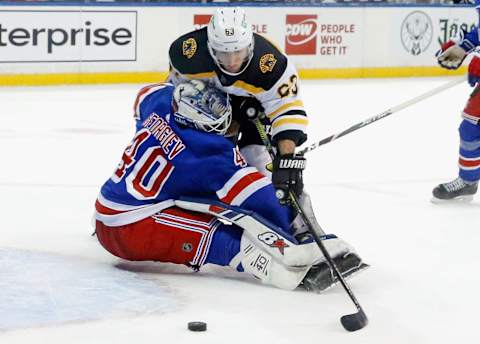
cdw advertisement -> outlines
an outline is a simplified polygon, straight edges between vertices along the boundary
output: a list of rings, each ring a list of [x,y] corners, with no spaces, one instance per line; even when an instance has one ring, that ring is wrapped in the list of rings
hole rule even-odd
[[[136,61],[137,11],[129,11],[26,11],[18,10],[16,11],[0,11],[0,62],[70,62],[125,61]]]
[[[352,55],[356,58],[361,55],[362,44],[361,29],[360,25],[362,16],[355,12],[347,12],[345,10],[338,16],[327,16],[316,13],[290,14],[289,13],[272,16],[272,20],[268,21],[264,24],[258,24],[259,20],[258,16],[252,16],[252,25],[253,31],[262,34],[266,34],[269,39],[278,44],[284,44],[284,50],[290,56],[299,56],[297,58],[321,56],[321,65],[344,65],[347,61],[352,61]],[[194,14],[194,29],[198,29],[208,24],[211,15],[205,14]],[[277,32],[274,31],[272,36],[268,32],[269,26],[277,28]],[[284,31],[284,35],[279,38],[278,34]]]
[[[333,16],[326,18],[318,18],[317,14],[293,15],[286,14],[286,26],[285,49],[286,53],[290,55],[318,55],[326,57],[331,56],[345,56],[349,54],[353,46],[359,45],[355,43],[360,40],[358,20],[353,16],[342,15],[337,17]],[[336,20],[333,18],[340,18]]]

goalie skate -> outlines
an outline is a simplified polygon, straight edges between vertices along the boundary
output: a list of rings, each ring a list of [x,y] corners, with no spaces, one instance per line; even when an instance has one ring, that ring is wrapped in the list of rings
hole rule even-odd
[[[334,272],[330,268],[326,262],[313,266],[304,278],[301,285],[308,291],[320,293],[325,291],[336,285],[339,281]],[[344,256],[340,256],[333,259],[338,269],[344,278],[348,279],[369,267],[369,265],[362,262],[362,260],[354,253],[349,253]]]
[[[473,199],[473,195],[477,192],[478,183],[466,183],[462,178],[457,178],[453,180],[453,181],[441,184],[440,184],[432,190],[433,196],[432,202],[439,201],[457,200],[466,201],[470,201]]]

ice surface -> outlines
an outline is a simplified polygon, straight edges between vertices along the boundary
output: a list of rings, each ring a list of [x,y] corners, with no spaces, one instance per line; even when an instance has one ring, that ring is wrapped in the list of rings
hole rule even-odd
[[[121,270],[109,265],[67,256],[15,249],[0,248],[0,318],[0,331],[32,327],[57,325],[73,322],[87,321],[164,313],[175,309],[175,301],[165,287],[132,272]]]
[[[301,291],[289,292],[260,285],[246,276],[210,266],[196,274],[183,267],[146,263],[120,265],[123,269],[155,283],[168,292],[177,308],[172,312],[124,317],[106,317],[101,320],[21,329],[0,333],[0,343],[166,343],[369,343],[478,343],[480,339],[477,329],[477,312],[480,307],[480,278],[477,271],[480,260],[480,194],[470,204],[437,204],[430,203],[431,191],[436,184],[453,179],[457,175],[458,127],[462,108],[472,88],[465,84],[453,88],[309,153],[305,181],[322,226],[351,243],[372,267],[349,283],[370,319],[369,325],[357,333],[348,333],[340,326],[339,317],[355,310],[340,286],[319,296]],[[93,206],[99,187],[111,174],[133,133],[132,104],[139,85],[110,86],[3,88],[0,93],[0,143],[2,159],[0,165],[1,225],[0,248],[34,251],[67,257],[65,261],[82,269],[90,265],[93,273],[118,265],[118,260],[104,251],[91,235],[90,223]],[[309,142],[319,140],[449,81],[446,77],[427,79],[330,80],[302,82],[301,90],[310,120]],[[194,333],[186,331],[188,321],[207,321],[208,332]],[[21,288],[28,288],[32,265],[27,265]],[[58,285],[54,290],[67,300],[70,293]]]

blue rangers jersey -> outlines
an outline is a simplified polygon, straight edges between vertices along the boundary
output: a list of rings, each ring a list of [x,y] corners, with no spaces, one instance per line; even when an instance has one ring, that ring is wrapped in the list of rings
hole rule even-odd
[[[254,167],[248,166],[235,145],[223,136],[199,131],[182,125],[175,121],[172,114],[173,85],[165,83],[148,86],[139,91],[135,104],[136,134],[123,153],[121,160],[112,176],[102,187],[96,203],[95,218],[108,226],[121,226],[141,220],[174,205],[174,201],[182,197],[192,197],[212,200],[254,211],[266,219],[288,231],[290,212],[288,207],[280,205],[275,196],[274,189],[269,179],[262,174]]]

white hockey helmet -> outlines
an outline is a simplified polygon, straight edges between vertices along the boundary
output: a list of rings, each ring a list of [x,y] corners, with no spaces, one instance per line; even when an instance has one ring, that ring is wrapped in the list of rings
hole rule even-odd
[[[231,124],[232,116],[232,111],[228,96],[219,90],[209,86],[199,80],[192,80],[180,84],[175,88],[173,100],[174,119],[178,122],[186,126],[199,130],[224,135]]]
[[[209,53],[219,68],[226,74],[235,76],[241,74],[248,66],[253,57],[254,49],[254,39],[251,25],[247,22],[244,10],[238,7],[225,8],[217,9],[215,13],[211,18],[207,28],[207,42]],[[236,59],[237,67],[229,67],[229,60],[232,64],[232,59]]]

